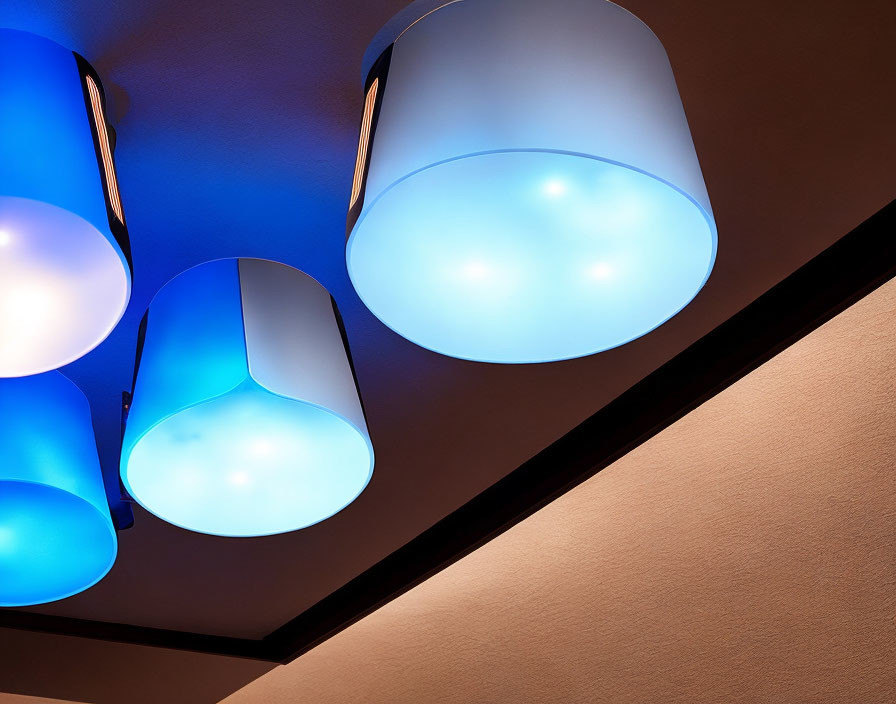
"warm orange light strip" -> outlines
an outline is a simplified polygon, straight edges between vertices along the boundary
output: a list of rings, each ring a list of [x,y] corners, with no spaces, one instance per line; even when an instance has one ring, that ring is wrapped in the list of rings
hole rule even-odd
[[[357,156],[350,205],[351,209],[360,195],[363,178],[364,167],[366,163],[370,135],[372,124],[372,119],[378,87],[378,78],[375,78],[366,95]]]
[[[124,220],[115,171],[105,118],[103,112],[99,90],[93,79],[89,76],[85,76],[91,103],[94,121],[97,131],[105,174],[106,182],[112,209],[119,221],[123,224]]]

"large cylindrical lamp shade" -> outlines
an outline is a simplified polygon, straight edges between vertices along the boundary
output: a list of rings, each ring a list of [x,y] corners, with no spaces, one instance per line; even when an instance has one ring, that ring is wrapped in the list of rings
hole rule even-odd
[[[350,201],[347,264],[354,287],[370,310],[391,328],[417,344],[451,356],[482,361],[516,363],[558,360],[599,352],[644,335],[683,308],[704,285],[716,257],[716,227],[692,139],[666,52],[650,29],[626,10],[603,0],[419,0],[391,21],[375,39],[365,58],[366,90],[356,171]]]
[[[0,377],[17,377],[55,369],[84,355],[106,338],[121,317],[129,299],[131,277],[128,242],[112,156],[111,131],[106,123],[103,90],[96,74],[80,56],[47,39],[19,31],[0,28],[0,332]]]
[[[154,298],[147,313],[132,402],[127,419],[121,464],[122,481],[137,502],[164,520],[193,531],[226,536],[258,536],[297,530],[329,517],[357,498],[371,477],[374,458],[351,361],[336,307],[328,292],[310,276],[285,265],[257,259],[223,259],[197,266],[172,280]]]
[[[62,599],[87,589],[101,579],[111,568],[117,554],[117,539],[107,503],[88,402],[78,388],[58,372],[21,378],[0,380],[0,549],[0,607],[32,605]]]

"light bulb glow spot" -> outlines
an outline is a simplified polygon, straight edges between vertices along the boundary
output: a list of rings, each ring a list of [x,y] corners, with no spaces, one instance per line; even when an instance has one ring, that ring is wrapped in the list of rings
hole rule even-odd
[[[264,437],[252,439],[247,445],[247,457],[255,459],[265,459],[277,455],[277,449],[275,443],[269,439]]]
[[[467,263],[462,267],[461,271],[463,278],[469,281],[484,281],[489,275],[489,267],[483,262],[478,260],[474,260]]]
[[[589,273],[592,279],[600,281],[606,280],[612,277],[613,273],[613,268],[605,262],[599,262],[590,266]]]
[[[546,195],[553,197],[559,197],[565,195],[567,191],[567,186],[563,181],[557,180],[550,180],[544,184],[543,190]]]
[[[228,480],[232,485],[240,487],[250,484],[251,480],[250,474],[245,471],[241,471],[237,470],[232,472],[228,475]]]
[[[0,553],[12,554],[16,547],[16,532],[11,528],[0,524]]]

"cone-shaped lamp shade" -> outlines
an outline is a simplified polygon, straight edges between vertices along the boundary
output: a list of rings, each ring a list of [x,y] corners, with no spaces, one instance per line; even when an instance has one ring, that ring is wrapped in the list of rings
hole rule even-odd
[[[64,598],[85,590],[100,580],[111,568],[117,554],[117,539],[107,504],[88,403],[79,389],[57,371],[25,378],[0,379],[0,550],[0,607],[40,604]]]
[[[667,56],[657,37],[637,18],[614,4],[597,0],[420,0],[391,21],[368,49],[366,91],[356,172],[350,202],[347,265],[354,287],[370,310],[388,326],[415,343],[447,355],[481,361],[516,363],[551,361],[596,353],[644,335],[683,308],[705,284],[716,255],[716,228],[692,140]]]
[[[124,312],[130,293],[129,249],[113,164],[109,130],[105,121],[102,88],[95,73],[81,57],[47,39],[20,31],[0,29],[0,377],[18,377],[54,369],[81,357],[107,337]]]
[[[227,536],[258,536],[296,530],[328,518],[354,500],[369,482],[373,467],[373,453],[345,339],[333,300],[322,286],[301,271],[278,263],[253,259],[224,259],[200,265],[173,279],[156,295],[149,308],[124,440],[121,471],[125,487],[142,506],[166,521],[194,531]]]

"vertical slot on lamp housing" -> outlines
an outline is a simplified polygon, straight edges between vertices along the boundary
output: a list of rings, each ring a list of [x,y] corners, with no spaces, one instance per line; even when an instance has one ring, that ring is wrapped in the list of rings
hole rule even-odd
[[[85,78],[90,99],[94,122],[96,127],[104,169],[104,174],[111,207],[119,222],[124,223],[123,213],[119,193],[107,128],[98,87],[92,77],[88,75]]]
[[[372,120],[378,87],[379,79],[375,78],[366,95],[357,156],[350,202],[350,208],[354,206],[360,194],[363,180],[364,168],[366,163],[372,125]]]

